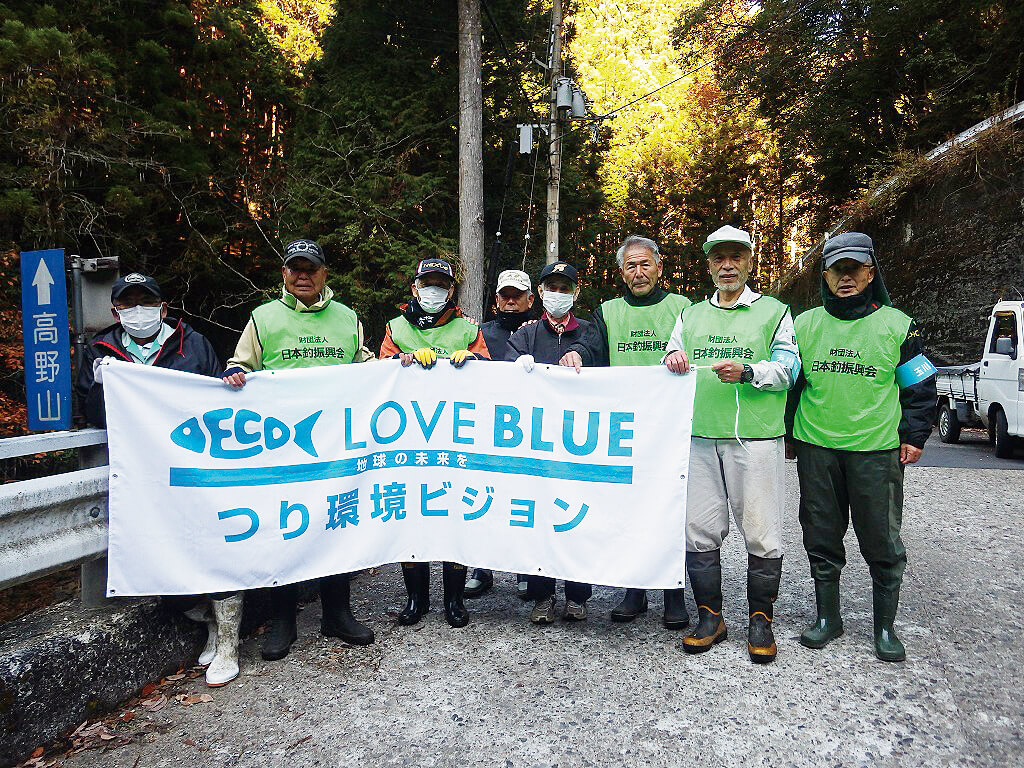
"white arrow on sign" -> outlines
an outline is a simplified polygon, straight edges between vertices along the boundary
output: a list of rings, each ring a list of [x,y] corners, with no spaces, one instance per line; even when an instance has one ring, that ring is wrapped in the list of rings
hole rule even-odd
[[[31,285],[37,289],[37,303],[40,305],[48,305],[50,302],[50,293],[51,287],[54,283],[54,279],[48,269],[45,261],[41,258]]]

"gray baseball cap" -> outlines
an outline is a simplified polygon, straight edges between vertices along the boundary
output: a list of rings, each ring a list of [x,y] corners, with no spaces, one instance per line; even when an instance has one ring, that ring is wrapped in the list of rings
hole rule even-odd
[[[873,260],[873,242],[868,235],[858,232],[850,232],[835,236],[826,241],[823,248],[823,269],[827,270],[838,261],[844,259],[852,259],[861,263],[865,264]]]

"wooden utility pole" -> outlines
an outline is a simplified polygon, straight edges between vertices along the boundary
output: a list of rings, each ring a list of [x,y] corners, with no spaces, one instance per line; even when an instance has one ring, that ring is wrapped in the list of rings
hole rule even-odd
[[[484,217],[483,194],[481,49],[482,38],[480,0],[458,0],[459,47],[459,251],[464,271],[460,292],[460,306],[468,315],[482,320],[484,307]]]
[[[550,87],[549,155],[550,167],[547,195],[546,238],[546,264],[559,261],[559,195],[561,156],[560,128],[558,118],[557,93],[559,80],[562,76],[562,11],[561,0],[553,0],[549,65]]]

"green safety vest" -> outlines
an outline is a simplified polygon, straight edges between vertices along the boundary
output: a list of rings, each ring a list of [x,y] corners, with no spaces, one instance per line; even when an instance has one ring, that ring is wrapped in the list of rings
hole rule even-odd
[[[610,366],[643,366],[659,364],[664,354],[676,321],[683,309],[691,305],[691,301],[682,295],[669,293],[658,303],[646,306],[633,306],[627,303],[623,297],[605,302],[600,307],[607,328]]]
[[[319,311],[299,312],[279,299],[257,307],[252,314],[262,348],[262,364],[264,369],[304,368],[353,362],[358,346],[358,321],[356,313],[348,307],[335,301],[330,301]]]
[[[762,391],[747,383],[731,384],[722,383],[709,366],[725,360],[749,364],[769,359],[771,343],[788,307],[772,297],[761,296],[749,306],[715,307],[707,300],[683,310],[682,323],[683,348],[691,364],[698,367],[692,430],[694,436],[718,439],[734,438],[737,434],[742,439],[764,439],[782,437],[785,433],[785,410],[787,393],[783,391]],[[739,424],[736,428],[737,390],[739,394]]]
[[[883,306],[869,315],[852,321],[839,320],[820,307],[802,313],[794,323],[806,381],[795,416],[793,435],[798,440],[837,450],[862,451],[890,450],[899,447],[898,427],[901,417],[898,386],[895,380],[895,372],[899,364],[901,346],[909,330],[911,318],[895,308]]]
[[[439,358],[450,358],[455,351],[469,348],[479,335],[479,328],[461,317],[456,316],[443,325],[425,329],[420,329],[411,324],[403,315],[390,320],[388,324],[393,342],[402,352],[409,353],[425,347],[431,348]]]

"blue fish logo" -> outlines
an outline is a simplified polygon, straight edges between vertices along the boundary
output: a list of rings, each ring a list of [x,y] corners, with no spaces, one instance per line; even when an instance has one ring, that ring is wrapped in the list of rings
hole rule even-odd
[[[252,410],[242,409],[221,408],[206,412],[200,417],[191,417],[177,426],[170,435],[172,442],[184,449],[201,454],[209,450],[209,455],[214,458],[225,459],[242,459],[254,457],[264,450],[273,451],[292,442],[303,451],[314,458],[318,457],[312,438],[312,431],[323,410],[315,412],[290,427],[284,422],[274,417],[264,417]],[[230,439],[240,447],[225,447],[224,442]],[[224,426],[225,422],[231,423],[231,429]]]

